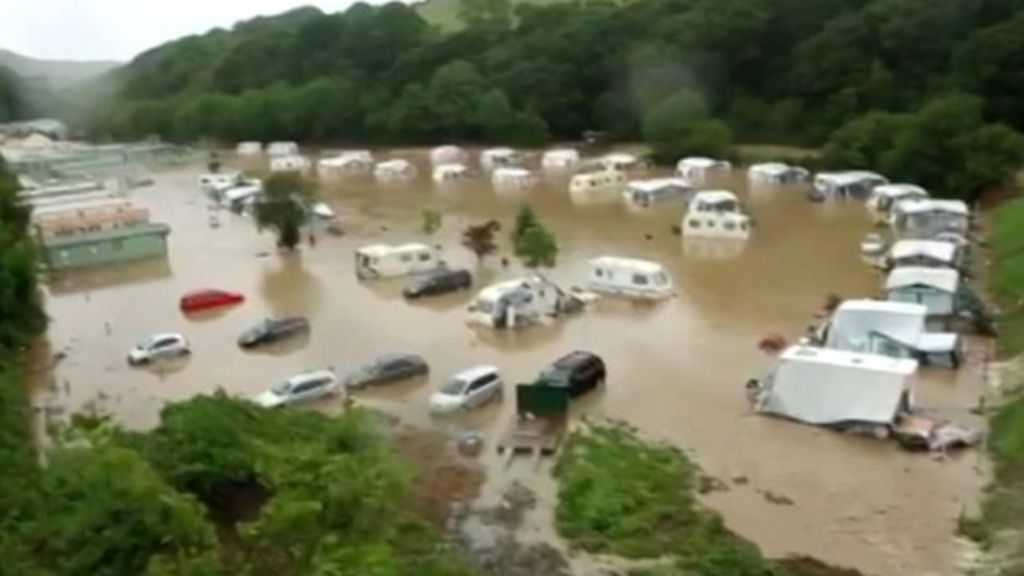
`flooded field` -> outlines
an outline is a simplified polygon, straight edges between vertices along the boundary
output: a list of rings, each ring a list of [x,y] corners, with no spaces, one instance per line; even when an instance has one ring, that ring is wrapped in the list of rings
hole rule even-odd
[[[496,494],[515,479],[537,491],[538,503],[531,514],[539,527],[550,521],[553,490],[546,463],[538,471],[525,458],[505,469],[492,445],[513,414],[511,399],[452,420],[432,420],[427,413],[427,397],[455,371],[483,362],[500,367],[508,385],[532,379],[545,364],[575,348],[602,355],[610,373],[606,389],[581,401],[575,411],[626,420],[651,437],[664,438],[686,449],[710,474],[732,486],[707,498],[736,532],[758,543],[768,555],[803,554],[872,574],[955,575],[960,549],[953,535],[956,518],[974,500],[983,481],[981,450],[942,460],[901,452],[894,444],[849,436],[749,413],[742,385],[772,364],[756,343],[769,332],[798,337],[830,292],[850,297],[875,295],[881,278],[859,260],[858,242],[871,226],[862,204],[810,204],[800,187],[747,190],[744,172],[718,184],[739,193],[758,224],[747,245],[687,242],[670,232],[682,212],[678,202],[643,211],[626,208],[617,195],[581,204],[571,202],[563,178],[529,191],[497,194],[485,177],[439,189],[425,176],[409,184],[378,185],[369,177],[326,182],[320,194],[339,214],[344,236],[322,236],[293,255],[278,255],[271,232],[259,233],[250,218],[221,212],[219,228],[209,226],[207,201],[195,184],[202,165],[190,169],[156,175],[156,186],[134,192],[134,201],[151,209],[154,219],[172,226],[169,259],[60,276],[48,282],[49,341],[54,352],[64,352],[39,400],[74,410],[97,401],[130,427],[152,426],[163,403],[219,389],[250,397],[297,371],[330,366],[343,373],[385,352],[421,353],[431,364],[431,378],[357,393],[355,401],[383,409],[410,424],[450,431],[478,430],[486,434],[484,494]],[[464,226],[497,218],[508,230],[516,210],[528,201],[560,240],[558,266],[545,274],[564,287],[585,284],[587,259],[604,255],[646,258],[665,264],[673,276],[679,297],[655,305],[603,299],[591,310],[547,326],[506,333],[473,330],[464,323],[473,291],[408,304],[401,298],[402,281],[357,282],[353,250],[371,242],[427,241],[443,246],[443,259],[478,271],[477,287],[522,273],[501,232],[502,252],[477,268],[475,257],[458,243]],[[925,370],[915,394],[918,404],[972,424],[982,423],[968,412],[983,392],[980,356],[973,353],[961,371]],[[309,339],[257,352],[244,352],[235,345],[238,334],[266,315],[307,314],[313,327]],[[129,368],[124,359],[129,348],[142,337],[161,331],[181,331],[192,341],[192,357],[151,370]],[[243,291],[249,299],[238,307],[186,318],[177,308],[181,293],[205,286]],[[443,227],[429,239],[420,229],[423,209],[443,212]],[[423,163],[423,155],[410,152],[404,156]],[[501,255],[513,261],[505,270]]]

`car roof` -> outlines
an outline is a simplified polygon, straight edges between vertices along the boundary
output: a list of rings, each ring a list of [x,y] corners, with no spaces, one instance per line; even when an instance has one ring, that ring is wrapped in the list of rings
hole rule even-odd
[[[164,339],[171,338],[183,340],[186,338],[182,334],[176,333],[167,332],[165,333],[159,333],[153,334],[147,337],[147,341],[155,341],[159,339]]]
[[[385,363],[397,361],[408,361],[426,363],[421,356],[415,354],[405,353],[389,353],[379,356],[375,361],[375,363]]]
[[[584,363],[595,359],[600,360],[600,359],[596,354],[589,352],[576,350],[556,360],[552,365],[553,367],[562,368],[574,368]]]
[[[337,377],[333,370],[327,369],[321,369],[317,370],[313,370],[293,375],[287,378],[286,381],[294,385],[299,383],[317,379],[337,379]]]
[[[202,288],[200,289],[196,289],[185,293],[183,297],[187,298],[197,296],[215,294],[229,294],[230,292],[226,290],[215,288]]]
[[[471,381],[493,373],[498,373],[498,368],[490,365],[478,365],[459,372],[454,375],[454,380]]]

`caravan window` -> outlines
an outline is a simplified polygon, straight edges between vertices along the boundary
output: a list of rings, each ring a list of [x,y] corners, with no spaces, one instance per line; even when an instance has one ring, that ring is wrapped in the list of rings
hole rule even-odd
[[[735,230],[736,226],[733,222],[729,221],[728,221],[724,223],[724,228],[729,231],[731,231]]]
[[[663,272],[654,276],[654,284],[658,286],[663,286],[667,284],[668,280],[667,275]]]
[[[645,286],[649,284],[649,279],[646,275],[640,274],[633,274],[633,284],[639,286]]]
[[[401,262],[409,262],[412,260],[412,256],[409,254],[401,254],[400,258]]]
[[[599,268],[595,269],[594,273],[596,277],[601,278],[604,276],[603,270]]]
[[[693,229],[698,229],[702,226],[700,221],[695,219],[692,219],[688,221],[688,223],[689,227]]]
[[[423,252],[425,253],[420,253],[418,258],[421,262],[425,262],[430,260],[431,258],[430,254]]]

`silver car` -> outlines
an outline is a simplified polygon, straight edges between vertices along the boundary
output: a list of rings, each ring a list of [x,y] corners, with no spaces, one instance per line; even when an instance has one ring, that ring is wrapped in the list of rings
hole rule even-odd
[[[389,354],[380,357],[368,364],[348,374],[344,379],[344,383],[347,388],[359,388],[367,386],[387,383],[425,375],[429,373],[429,367],[427,363],[422,357],[412,354]]]

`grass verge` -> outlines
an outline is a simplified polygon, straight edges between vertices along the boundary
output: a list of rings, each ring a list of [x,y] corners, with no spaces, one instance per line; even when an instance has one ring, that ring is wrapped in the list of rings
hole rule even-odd
[[[857,574],[849,571],[835,570],[815,562],[799,564],[774,562],[764,558],[757,547],[729,531],[718,514],[703,507],[696,498],[700,474],[697,466],[675,447],[643,441],[623,424],[592,424],[575,431],[567,442],[556,470],[559,488],[556,521],[559,532],[575,547],[594,553],[612,554],[632,559],[665,558],[671,562],[654,568],[635,571],[630,576],[808,576],[812,574]],[[813,566],[815,571],[803,570],[802,565]]]

